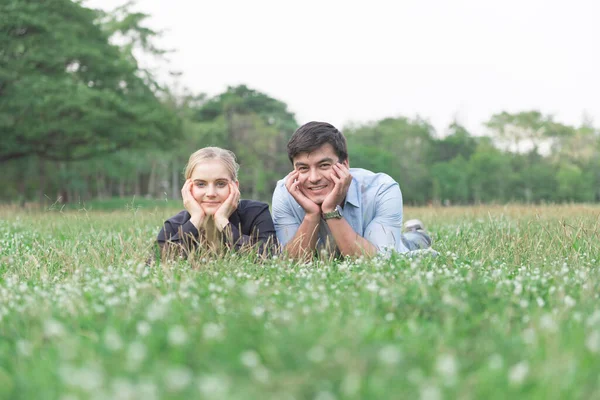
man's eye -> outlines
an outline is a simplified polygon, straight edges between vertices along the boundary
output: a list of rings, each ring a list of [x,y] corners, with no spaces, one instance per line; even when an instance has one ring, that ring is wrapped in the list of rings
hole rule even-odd
[[[300,167],[299,166],[298,171],[303,172],[308,170],[308,168],[306,167]]]
[[[330,164],[322,164],[319,166],[323,169],[326,169],[330,167],[332,165]]]

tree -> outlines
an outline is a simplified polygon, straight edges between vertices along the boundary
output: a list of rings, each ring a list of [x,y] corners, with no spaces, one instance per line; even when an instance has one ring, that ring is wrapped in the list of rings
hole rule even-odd
[[[499,202],[504,202],[510,200],[514,197],[510,190],[511,184],[514,180],[514,176],[511,168],[509,156],[484,141],[481,140],[475,152],[471,157],[468,164],[469,180],[472,194],[472,198],[476,203]]]
[[[131,52],[131,46],[120,47],[109,44],[110,32],[97,22],[99,13],[68,0],[5,0],[0,7],[0,137],[0,162],[34,155],[44,159],[59,161],[88,159],[127,148],[136,148],[166,145],[178,137],[180,130],[178,118],[161,104],[156,85],[150,84],[149,75],[139,68]],[[126,23],[139,24],[139,17]]]
[[[286,104],[254,89],[242,85],[228,88],[225,92],[207,100],[198,110],[192,120],[197,124],[196,148],[212,145],[228,148],[235,153],[241,166],[240,177],[240,190],[252,198],[270,200],[277,180],[285,175],[291,169],[286,150],[287,141],[298,126],[293,113],[288,110]]]
[[[458,156],[462,156],[463,160],[468,160],[475,150],[477,146],[477,140],[468,132],[466,128],[455,121],[448,128],[449,134],[445,137],[434,142],[432,146],[431,162],[440,162],[449,161],[456,158]]]
[[[426,121],[418,117],[413,120],[403,117],[388,118],[369,124],[345,127],[344,132],[347,138],[351,166],[369,169],[376,172],[385,172],[398,181],[401,187],[405,203],[425,203],[431,196],[431,180],[428,163],[432,145],[434,131],[432,126]]]
[[[548,128],[554,125],[552,116],[545,116],[538,111],[534,111],[520,112],[516,114],[512,114],[505,112],[493,115],[485,125],[492,130],[494,138],[499,146],[512,152],[516,153],[533,150],[537,152],[543,142],[548,136]]]

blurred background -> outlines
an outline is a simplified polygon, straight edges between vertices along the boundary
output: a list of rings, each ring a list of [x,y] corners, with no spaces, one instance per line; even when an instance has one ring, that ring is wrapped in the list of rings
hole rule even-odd
[[[365,2],[307,1],[292,3],[262,0],[205,2],[189,0],[124,2],[111,0],[77,2],[69,0],[1,0],[0,11],[0,202],[27,205],[110,208],[133,202],[178,205],[184,167],[191,152],[205,146],[220,146],[234,151],[240,164],[241,196],[270,202],[275,183],[292,169],[286,153],[287,140],[298,126],[314,119],[333,123],[347,135],[351,166],[387,173],[399,182],[407,205],[442,204],[576,202],[600,202],[600,94],[599,4],[591,0],[518,2],[440,1]]]

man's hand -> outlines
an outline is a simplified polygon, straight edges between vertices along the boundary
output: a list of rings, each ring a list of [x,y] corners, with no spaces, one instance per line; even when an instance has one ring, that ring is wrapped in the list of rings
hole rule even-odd
[[[184,208],[189,212],[191,216],[190,220],[194,226],[199,230],[205,218],[205,214],[204,211],[200,205],[192,195],[193,183],[192,179],[188,179],[184,184],[181,190]]]
[[[348,167],[344,164],[338,162],[332,166],[331,180],[334,182],[334,188],[327,196],[320,207],[324,213],[333,211],[337,205],[341,204],[346,196],[350,185],[353,180]]]
[[[300,182],[298,179],[299,175],[298,171],[294,170],[287,176],[285,184],[288,191],[292,196],[304,210],[307,215],[314,216],[320,216],[321,211],[321,207],[308,198],[303,192],[300,186]]]
[[[233,212],[237,209],[239,202],[240,198],[240,194],[238,186],[231,181],[228,182],[230,191],[228,196],[226,200],[221,204],[214,214],[214,218],[217,229],[222,232],[225,227],[229,222],[229,218]]]

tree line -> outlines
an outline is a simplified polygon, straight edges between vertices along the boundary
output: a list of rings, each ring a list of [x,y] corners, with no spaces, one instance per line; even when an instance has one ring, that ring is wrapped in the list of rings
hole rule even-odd
[[[182,171],[189,155],[198,148],[211,145],[230,149],[237,155],[240,165],[240,188],[244,197],[269,201],[276,182],[290,171],[291,166],[286,154],[286,142],[299,125],[285,103],[244,85],[232,87],[214,97],[177,90],[158,83],[152,73],[139,65],[135,54],[143,52],[159,57],[167,53],[152,44],[158,33],[143,26],[148,15],[130,12],[126,5],[110,13],[89,9],[69,0],[5,0],[0,9],[0,201],[76,202],[113,197],[178,198],[183,179]],[[443,132],[437,133],[426,119],[401,116],[341,127],[348,140],[351,165],[389,174],[400,183],[407,204],[444,203],[457,204],[519,202],[592,202],[600,200],[600,130],[585,118],[579,126],[570,126],[538,111],[528,110],[517,113],[502,112],[491,116],[485,125],[486,135],[470,132],[456,120]]]

